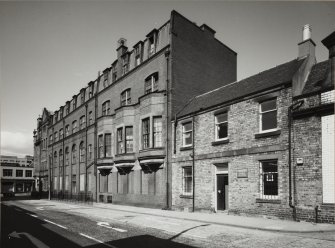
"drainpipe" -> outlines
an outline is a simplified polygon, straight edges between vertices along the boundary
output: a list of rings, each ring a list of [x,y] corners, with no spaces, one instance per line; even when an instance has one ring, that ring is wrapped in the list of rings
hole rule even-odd
[[[86,104],[85,107],[85,113],[86,111],[85,118],[85,202],[87,198],[88,183],[87,182],[88,174],[87,169],[88,171],[87,162],[87,151],[88,153],[87,148],[88,148],[87,141],[87,134],[88,136],[87,129],[88,129],[87,126],[87,122],[88,108],[88,104]]]
[[[101,80],[97,80],[96,94],[94,94],[95,100],[95,112],[94,129],[94,167],[95,165],[94,169],[96,176],[95,174],[96,190],[96,202],[98,202],[98,181],[97,164],[97,128],[98,104],[98,100],[97,95],[99,91],[99,81]],[[94,88],[94,85],[93,86]],[[92,93],[93,95],[93,92]]]
[[[192,173],[193,181],[192,179],[193,188],[192,186],[193,191],[192,204],[192,212],[196,211],[195,210],[195,141],[194,136],[195,138],[194,132],[195,134],[194,123],[194,114],[192,117]]]
[[[63,157],[62,162],[63,173],[62,186],[62,197],[64,200],[65,190],[65,179],[66,181],[65,174],[65,146],[64,148],[65,144],[65,119],[63,116],[63,127],[62,144]],[[64,112],[64,109],[63,110]]]
[[[305,102],[302,100],[300,100],[290,105],[288,111],[288,135],[288,153],[289,175],[289,205],[291,209],[292,207],[293,213],[293,219],[296,220],[296,208],[293,202],[292,191],[292,160],[291,158],[292,154],[291,150],[292,150],[291,132],[292,122],[292,111],[297,109]]]
[[[170,90],[169,85],[169,60],[170,50],[167,50],[165,53],[167,69],[166,67],[166,209],[169,209],[169,118],[169,95],[170,97],[169,90]]]

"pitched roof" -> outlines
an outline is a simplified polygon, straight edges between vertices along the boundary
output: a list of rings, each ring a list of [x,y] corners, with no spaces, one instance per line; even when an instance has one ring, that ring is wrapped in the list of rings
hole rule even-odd
[[[178,117],[184,116],[198,111],[206,109],[231,101],[236,100],[242,97],[262,91],[276,87],[281,85],[286,84],[291,82],[294,75],[298,69],[304,61],[304,59],[296,59],[262,72],[247,78],[221,87],[198,96],[197,96],[190,101],[178,115]]]
[[[302,95],[310,94],[334,87],[335,86],[331,83],[330,74],[330,70],[331,64],[330,60],[325,60],[327,61],[320,62],[314,65],[312,68],[307,81],[303,90]]]

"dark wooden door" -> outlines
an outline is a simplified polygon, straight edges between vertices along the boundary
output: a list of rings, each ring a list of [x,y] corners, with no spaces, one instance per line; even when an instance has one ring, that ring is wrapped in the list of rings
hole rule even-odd
[[[217,209],[219,210],[223,210],[228,209],[228,175],[226,174],[218,174],[217,177]]]

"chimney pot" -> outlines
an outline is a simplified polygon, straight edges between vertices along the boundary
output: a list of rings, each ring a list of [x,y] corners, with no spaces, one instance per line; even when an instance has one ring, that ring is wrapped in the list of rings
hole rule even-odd
[[[311,26],[309,24],[305,24],[307,25],[304,25],[303,30],[303,34],[302,41],[304,41],[310,39],[311,39]]]

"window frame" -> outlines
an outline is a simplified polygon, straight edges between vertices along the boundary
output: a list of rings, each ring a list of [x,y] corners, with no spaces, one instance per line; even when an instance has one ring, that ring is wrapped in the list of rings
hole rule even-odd
[[[110,115],[110,100],[106,100],[102,105],[102,116],[106,116]]]
[[[25,177],[30,177],[28,178],[32,177],[32,170],[25,170]],[[29,173],[31,175],[26,175]]]
[[[78,128],[77,125],[77,120],[74,120],[72,123],[72,134],[76,133],[78,131],[77,128]]]
[[[183,166],[182,169],[182,195],[187,196],[193,196],[193,170],[192,166]],[[186,188],[187,180],[190,180],[190,191],[186,191]],[[191,174],[186,176],[185,170],[190,170]]]
[[[220,141],[229,139],[228,138],[228,111],[222,111],[224,112],[215,113],[214,117],[215,133],[215,141]],[[219,138],[218,136],[219,132],[218,129],[220,124],[226,124],[227,126],[227,136],[223,138]],[[218,122],[218,116],[224,114],[225,114],[227,118],[226,117],[226,121],[220,122]]]
[[[145,95],[154,92],[158,91],[158,72],[155,72],[150,75],[145,79],[144,88],[144,93]]]
[[[104,156],[105,158],[109,158],[112,157],[112,137],[111,133],[105,133],[104,136]],[[109,137],[109,142],[107,142],[107,137]]]
[[[152,127],[152,147],[155,148],[159,148],[163,147],[163,123],[162,116],[153,116]],[[155,120],[160,120],[160,126],[161,130],[159,131],[155,131]],[[156,139],[156,134],[160,134],[160,145],[156,145],[157,137]]]
[[[149,117],[142,119],[142,123],[141,121],[142,126],[141,131],[142,149],[149,149],[151,146],[150,135],[151,129],[150,124],[150,117]],[[147,127],[148,127],[146,132],[144,132],[145,130],[145,123],[147,123]]]
[[[123,154],[125,153],[124,140],[123,127],[118,127],[120,128],[117,128],[116,136],[117,148],[117,154]]]
[[[278,113],[277,98],[275,97],[276,98],[271,98],[264,100],[260,102],[259,103],[259,133],[265,133],[274,131],[278,130]],[[262,124],[263,118],[263,114],[264,114],[276,111],[276,126],[275,128],[267,129],[263,130],[263,126]],[[276,105],[276,108],[274,109],[263,111],[262,110],[262,104],[266,102],[273,101],[273,99]]]
[[[84,163],[85,161],[85,151],[86,151],[85,149],[84,142],[82,141],[79,146],[79,163]]]
[[[192,147],[193,145],[193,125],[192,121],[186,121],[182,123],[182,147]],[[191,137],[191,143],[189,144],[185,144],[185,135],[186,133],[190,133]],[[185,127],[187,124],[191,124],[191,130],[185,131]]]
[[[125,144],[124,145],[124,149],[125,153],[133,153],[134,151],[134,134],[133,130],[134,132],[133,126],[126,126],[125,129],[124,140]],[[131,129],[132,130],[131,133],[132,131],[131,139],[128,139],[127,133],[127,129]],[[130,145],[131,143],[132,150],[128,149],[128,141]]]
[[[16,177],[23,177],[23,170],[22,169],[16,170],[15,175]],[[19,171],[20,173],[18,173]],[[19,174],[21,174],[20,176]],[[22,173],[22,174],[21,173]]]
[[[7,169],[3,168],[3,177],[13,177],[13,169]],[[11,173],[6,173],[9,172]],[[9,174],[11,175],[8,175]]]
[[[86,120],[85,115],[84,115],[80,117],[79,122],[79,130],[83,130],[85,128]]]
[[[131,89],[129,88],[125,90],[121,93],[120,98],[120,105],[122,106],[126,106],[131,104]]]
[[[71,165],[70,164],[70,151],[69,147],[66,147],[65,150],[65,166]]]
[[[103,134],[99,134],[101,135],[98,135],[98,158],[104,158],[104,145]]]
[[[77,162],[77,158],[76,154],[77,156],[76,152],[77,154],[76,144],[74,144],[72,145],[71,154],[71,164],[76,164]]]
[[[259,195],[260,199],[271,200],[275,200],[279,199],[279,179],[278,164],[278,160],[276,159],[270,159],[266,160],[263,160],[259,161]],[[272,175],[272,181],[275,180],[277,180],[276,188],[277,194],[272,195],[263,193],[266,191],[264,187],[265,187],[264,182],[264,175]],[[263,167],[263,163],[272,163],[270,162],[275,162],[276,164],[276,171],[272,172],[264,172]]]

